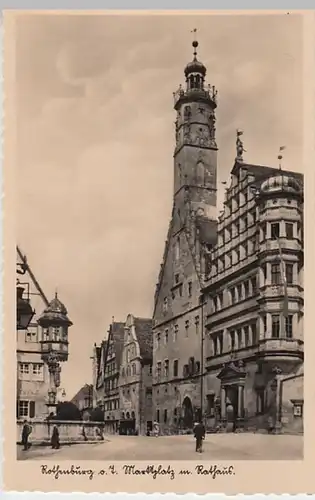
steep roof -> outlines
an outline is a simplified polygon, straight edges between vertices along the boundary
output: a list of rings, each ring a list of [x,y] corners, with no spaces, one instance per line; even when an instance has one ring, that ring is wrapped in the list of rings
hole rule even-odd
[[[250,174],[254,175],[256,180],[262,180],[279,173],[279,167],[274,167],[245,163],[235,162],[235,163],[231,172],[233,174],[237,174],[238,170],[241,168],[247,169]],[[282,170],[287,174],[289,174],[303,184],[303,174],[287,170]]]
[[[123,348],[124,340],[124,330],[125,324],[122,322],[113,322],[110,327],[110,331],[109,338],[113,343],[115,352],[116,362],[118,366],[120,364],[121,356]]]
[[[143,359],[147,360],[151,360],[153,356],[153,342],[152,323],[152,319],[144,318],[138,318],[134,317],[134,322],[136,334],[139,344],[140,349],[140,353]]]

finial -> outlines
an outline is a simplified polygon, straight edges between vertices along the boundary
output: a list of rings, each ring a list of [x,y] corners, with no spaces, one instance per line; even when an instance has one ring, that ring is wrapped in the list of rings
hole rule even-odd
[[[243,162],[243,152],[247,152],[246,151],[244,148],[242,140],[240,138],[243,134],[244,133],[242,130],[238,129],[236,131],[237,138],[236,141],[236,148],[237,152],[236,161],[241,162]]]
[[[56,287],[55,292],[55,299],[58,299],[58,291]]]
[[[194,39],[192,43],[192,46],[194,47],[194,51],[193,53],[195,61],[197,58],[197,50],[198,44],[199,46],[197,39],[196,41],[196,36],[197,30],[195,27],[192,31],[192,32],[194,35]]]
[[[279,161],[279,170],[283,169],[282,168],[282,164],[281,162],[283,158],[282,151],[284,151],[286,148],[286,146],[281,146],[279,149],[278,159]]]

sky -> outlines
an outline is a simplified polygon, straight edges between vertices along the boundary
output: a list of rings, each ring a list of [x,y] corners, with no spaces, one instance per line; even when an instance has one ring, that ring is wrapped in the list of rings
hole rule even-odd
[[[73,324],[69,331],[69,361],[62,366],[61,381],[69,400],[84,384],[92,382],[92,354],[94,342],[99,343],[105,336],[112,318],[124,322],[129,313],[151,318],[154,294],[172,207],[174,132],[173,93],[184,80],[184,67],[192,58],[192,29],[197,28],[199,45],[198,57],[207,67],[207,81],[218,89],[217,125],[219,210],[223,199],[223,181],[228,180],[235,156],[236,128],[244,130],[245,162],[276,166],[279,147],[285,145],[283,168],[302,172],[302,18],[284,13],[276,16],[220,15],[187,16],[25,15],[19,17],[16,30],[16,106],[17,118],[18,232],[17,239],[46,295],[53,299],[56,288]]]

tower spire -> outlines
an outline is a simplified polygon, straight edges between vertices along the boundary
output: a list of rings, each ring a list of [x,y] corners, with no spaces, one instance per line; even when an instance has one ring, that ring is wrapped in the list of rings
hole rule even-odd
[[[197,49],[198,45],[199,45],[196,37],[197,33],[197,29],[195,27],[192,31],[193,35],[193,40],[192,45],[194,49],[193,55],[194,57],[194,61],[198,60],[197,59]]]

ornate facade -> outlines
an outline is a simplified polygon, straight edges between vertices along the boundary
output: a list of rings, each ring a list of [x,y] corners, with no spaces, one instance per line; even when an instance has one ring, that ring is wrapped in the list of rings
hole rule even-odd
[[[119,384],[120,412],[120,423],[119,428],[121,434],[139,434],[143,435],[152,430],[152,323],[152,319],[137,318],[130,314],[126,319],[124,341],[121,359]]]
[[[203,417],[209,428],[226,427],[231,417],[235,426],[265,426],[268,419],[278,426],[287,424],[302,429],[301,416],[303,412],[303,175],[275,168],[246,164],[243,157],[245,151],[241,137],[244,132],[237,130],[235,163],[231,172],[231,184],[227,189],[223,212],[216,218],[217,167],[216,120],[217,92],[214,87],[205,85],[206,68],[197,59],[196,50],[198,43],[194,42],[194,59],[185,68],[186,86],[179,89],[174,95],[177,116],[175,124],[174,185],[173,209],[155,296],[153,323],[153,418],[159,421],[163,432],[184,428],[191,428],[194,419]]]
[[[303,175],[292,172],[287,172],[274,168],[246,164],[237,160],[231,174],[231,185],[226,191],[224,209],[219,219],[217,244],[209,256],[209,273],[206,277],[203,292],[205,303],[205,323],[206,333],[205,352],[207,415],[208,426],[225,424],[228,419],[227,408],[231,404],[239,426],[248,425],[265,427],[271,418],[277,425],[291,423],[297,406],[302,406],[303,396]],[[295,424],[298,428],[302,422],[295,418]]]
[[[19,272],[19,277],[17,286],[23,288],[27,299],[35,311],[45,311],[41,316],[35,313],[27,330],[17,330],[17,418],[39,418],[47,416],[50,412],[49,403],[55,405],[62,397],[63,390],[60,386],[60,360],[66,361],[68,354],[67,328],[71,323],[63,314],[66,310],[61,302],[56,298],[49,302],[20,249],[17,247],[17,262],[18,268],[23,268],[23,273]],[[60,323],[60,312],[62,312],[62,318]],[[40,325],[43,318],[45,324]],[[53,401],[48,399],[53,395]],[[52,353],[55,359],[51,358]]]

